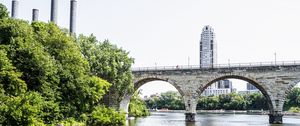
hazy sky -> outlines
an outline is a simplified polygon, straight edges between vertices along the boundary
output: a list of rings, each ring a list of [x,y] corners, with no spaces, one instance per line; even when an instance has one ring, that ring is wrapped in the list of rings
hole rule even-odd
[[[77,33],[82,33],[86,35],[93,33],[100,40],[108,39],[113,43],[129,51],[131,56],[135,58],[135,62],[134,67],[139,67],[154,66],[155,62],[159,66],[164,66],[187,65],[189,56],[191,65],[199,65],[199,45],[201,30],[204,25],[211,25],[214,29],[216,35],[218,55],[218,63],[228,63],[229,58],[231,63],[250,62],[274,61],[275,58],[274,53],[276,52],[278,61],[300,60],[300,23],[300,0],[78,0],[77,29]],[[40,20],[47,22],[50,16],[50,4],[51,0],[19,0],[20,9],[19,13],[19,17],[26,20],[31,20],[32,7],[40,10]],[[69,22],[69,0],[59,0],[58,26],[68,28]],[[11,0],[0,0],[0,2],[7,6],[10,11],[11,8]]]

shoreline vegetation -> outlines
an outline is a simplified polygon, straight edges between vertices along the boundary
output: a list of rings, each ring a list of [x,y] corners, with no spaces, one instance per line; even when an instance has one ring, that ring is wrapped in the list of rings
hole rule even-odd
[[[267,115],[269,114],[269,110],[197,110],[196,112],[199,114],[245,114],[262,115]],[[151,112],[155,112],[168,113],[185,113],[185,110],[171,110],[163,109],[161,110],[149,110],[151,115]],[[300,116],[300,113],[298,112],[293,112],[285,111],[284,110],[283,115],[294,116]]]
[[[217,112],[224,113],[258,113],[267,114],[269,113],[267,100],[265,98],[262,93],[254,93],[243,95],[235,93],[231,93],[229,94],[225,94],[217,96],[201,96],[198,101],[197,108],[198,111],[202,112],[219,113]],[[184,105],[182,96],[178,92],[170,91],[168,92],[162,93],[159,95],[153,95],[145,100],[147,107],[152,111],[174,111],[178,110],[180,111],[184,110],[185,105]],[[297,115],[300,111],[300,87],[295,87],[286,97],[285,102],[283,108],[283,113],[281,114],[288,115]]]

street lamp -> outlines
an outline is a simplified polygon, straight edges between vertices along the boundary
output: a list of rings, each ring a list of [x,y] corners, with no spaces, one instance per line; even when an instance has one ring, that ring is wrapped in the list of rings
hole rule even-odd
[[[274,53],[275,59],[275,66],[276,64],[276,52]]]
[[[190,57],[188,57],[188,69],[190,65]]]

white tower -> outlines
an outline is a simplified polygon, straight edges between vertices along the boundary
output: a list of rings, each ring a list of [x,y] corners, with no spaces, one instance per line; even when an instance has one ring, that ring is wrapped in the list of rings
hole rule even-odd
[[[202,29],[202,31],[200,43],[200,67],[202,68],[206,68],[213,67],[217,62],[217,49],[214,30],[211,26],[207,25]]]

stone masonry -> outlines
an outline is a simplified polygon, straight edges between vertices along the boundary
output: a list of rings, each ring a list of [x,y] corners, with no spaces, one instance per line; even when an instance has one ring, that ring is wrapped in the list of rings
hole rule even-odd
[[[238,79],[246,81],[256,86],[263,94],[266,98],[269,106],[269,121],[271,124],[276,123],[282,123],[282,113],[285,97],[290,91],[300,80],[300,65],[275,65],[271,66],[258,66],[218,68],[212,68],[190,69],[186,68],[164,69],[140,70],[133,70],[134,80],[134,85],[135,91],[144,84],[151,81],[159,80],[168,82],[174,86],[179,92],[183,96],[185,104],[186,112],[186,121],[195,121],[196,111],[197,102],[200,95],[209,85],[220,80],[227,79]],[[123,101],[121,103],[120,108],[126,111],[128,110],[128,103],[129,103],[131,94],[126,94]]]

